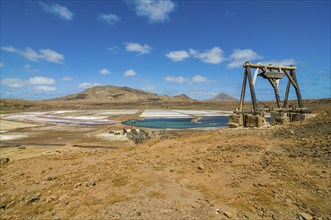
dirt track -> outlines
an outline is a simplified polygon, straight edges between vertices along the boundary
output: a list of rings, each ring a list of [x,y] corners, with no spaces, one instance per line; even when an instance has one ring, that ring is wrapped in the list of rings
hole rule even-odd
[[[262,129],[224,129],[164,140],[152,140],[142,145],[137,145],[127,142],[99,142],[91,137],[87,138],[78,138],[70,131],[62,141],[68,143],[63,147],[53,147],[49,150],[40,150],[33,154],[33,149],[30,145],[23,149],[12,148],[12,155],[24,155],[24,151],[31,151],[27,159],[18,159],[1,166],[0,219],[179,219],[298,219],[298,213],[317,219],[331,219],[331,187],[330,183],[331,165],[331,118],[328,112],[320,112],[318,116],[305,122],[300,122],[287,126]],[[71,147],[75,144],[102,146],[110,145],[117,148],[82,149]],[[91,130],[83,132],[95,132]]]

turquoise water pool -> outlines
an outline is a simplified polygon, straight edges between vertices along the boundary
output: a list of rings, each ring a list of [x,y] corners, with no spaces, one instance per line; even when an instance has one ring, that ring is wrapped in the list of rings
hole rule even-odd
[[[228,116],[210,116],[206,117],[203,117],[199,120],[196,122],[192,122],[192,118],[149,118],[142,120],[136,120],[136,126],[138,127],[142,127],[158,129],[181,129],[198,128],[219,127],[223,127],[227,126],[228,118]],[[131,125],[131,120],[129,120],[124,122],[121,124],[127,125]]]

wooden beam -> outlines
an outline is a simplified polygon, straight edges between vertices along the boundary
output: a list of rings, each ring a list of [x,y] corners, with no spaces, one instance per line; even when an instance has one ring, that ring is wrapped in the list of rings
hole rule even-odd
[[[296,70],[296,67],[294,66],[276,66],[272,65],[258,64],[253,64],[248,62],[244,62],[246,63],[242,66],[245,68],[247,67],[254,68],[260,68],[264,69],[262,68],[277,70],[281,69],[284,70]]]

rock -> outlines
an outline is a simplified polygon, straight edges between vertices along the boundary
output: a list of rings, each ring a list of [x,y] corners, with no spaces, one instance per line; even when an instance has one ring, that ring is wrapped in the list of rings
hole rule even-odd
[[[228,212],[229,211],[224,211],[223,213],[226,217],[231,218],[233,217],[232,213]]]
[[[0,209],[5,209],[7,205],[6,203],[1,203],[0,205]]]
[[[21,146],[16,149],[26,149],[26,147],[22,146]]]
[[[215,213],[217,214],[221,214],[222,212],[222,210],[218,209],[216,209]]]
[[[32,203],[39,200],[41,194],[39,193],[36,194],[32,196],[27,200],[26,201],[25,203],[28,204]]]
[[[204,170],[204,168],[203,164],[199,164],[198,167],[199,170]]]
[[[47,181],[50,181],[56,179],[56,177],[49,177],[48,176]]]
[[[95,181],[88,181],[90,182],[86,182],[85,185],[85,186],[90,187],[92,187],[96,185]]]
[[[310,214],[304,213],[302,212],[298,214],[299,220],[312,220],[313,218]]]
[[[5,164],[9,163],[9,158],[0,158],[0,164]]]

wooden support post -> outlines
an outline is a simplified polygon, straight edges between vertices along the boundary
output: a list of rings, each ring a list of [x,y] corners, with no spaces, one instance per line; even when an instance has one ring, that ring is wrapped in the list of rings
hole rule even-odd
[[[253,110],[255,114],[255,110],[256,111],[258,107],[256,97],[255,91],[254,84],[251,73],[249,65],[247,68],[246,66],[246,72],[248,77],[250,88],[251,97],[253,106]]]
[[[239,111],[241,114],[243,110],[244,100],[246,88],[247,75],[247,71],[245,67],[245,70],[243,80],[242,89],[240,98]]]
[[[295,89],[299,88],[298,87],[297,82],[295,82],[292,76],[292,74],[290,71],[290,75],[285,69],[284,72],[292,84]]]
[[[286,90],[285,96],[284,99],[283,107],[286,108],[287,106],[288,99],[290,88],[291,82],[289,78],[288,80]]]
[[[299,108],[303,108],[303,104],[301,94],[299,89],[298,82],[296,77],[295,70],[291,70],[290,73],[290,74],[295,82],[297,86],[295,89],[296,91],[297,99],[299,107]]]
[[[276,84],[273,80],[273,79],[268,78],[268,80],[272,86],[274,90],[275,94],[275,96],[278,108],[281,108],[280,99],[278,88]]]

